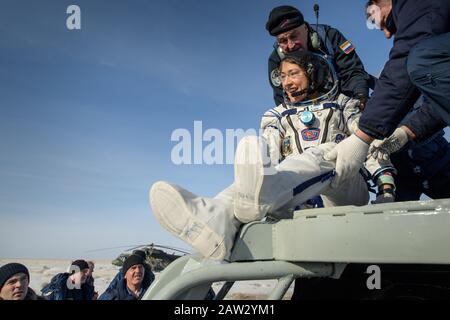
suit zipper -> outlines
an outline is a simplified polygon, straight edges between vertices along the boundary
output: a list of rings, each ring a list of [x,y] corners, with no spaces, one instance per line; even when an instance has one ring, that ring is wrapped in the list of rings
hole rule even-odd
[[[299,154],[302,154],[303,152],[303,150],[302,150],[299,137],[298,132],[295,128],[292,121],[290,114],[288,117],[287,115],[287,120],[289,124],[294,132],[295,139],[297,147]]]
[[[332,116],[334,112],[332,108],[330,108],[330,112],[326,119],[325,126],[324,134],[322,138],[321,144],[325,143],[327,139],[328,131],[328,126]]]

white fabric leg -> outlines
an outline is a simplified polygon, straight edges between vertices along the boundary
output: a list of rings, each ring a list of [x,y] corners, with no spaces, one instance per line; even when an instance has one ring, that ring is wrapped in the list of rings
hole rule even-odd
[[[234,204],[234,184],[232,184],[226,188],[214,197],[214,199],[220,200],[227,204],[231,206]]]
[[[328,188],[322,195],[323,202],[325,207],[331,207],[352,205],[359,206],[367,205],[369,201],[369,193],[368,189],[367,184],[362,176],[358,173],[353,179],[349,180],[337,189]]]
[[[167,230],[190,245],[197,250],[204,256],[216,260],[222,260],[229,255],[233,245],[236,234],[240,224],[234,217],[232,202],[226,201],[222,199],[213,199],[198,196],[176,185],[165,182],[157,182],[152,187],[150,191],[150,203],[154,214],[160,224]]]
[[[267,154],[266,145],[257,137],[246,137],[241,140],[236,153],[235,162],[235,216],[244,223],[261,219],[269,212],[273,214],[282,209],[294,208],[315,196],[322,193],[329,185],[330,181],[334,174],[335,163],[323,159],[323,155],[334,147],[334,142],[310,148],[300,155],[287,158],[278,165],[272,168],[273,170],[264,169],[264,155]]]
[[[261,219],[268,213],[275,216],[284,215],[286,211],[294,209],[309,199],[320,194],[325,195],[328,205],[362,205],[367,203],[368,199],[367,187],[362,177],[359,176],[338,189],[332,189],[329,184],[334,176],[335,162],[324,160],[323,155],[334,148],[335,143],[328,143],[310,148],[300,155],[288,157],[278,165],[274,167],[274,174],[264,175],[263,161],[261,156],[255,160],[255,155],[264,154],[261,150],[264,146],[259,142],[257,137],[246,137],[241,141],[237,151],[235,167],[235,217],[245,223]],[[245,160],[251,158],[254,162],[242,164]]]
[[[274,187],[268,184],[265,193],[271,196],[278,192],[278,199],[271,199],[271,212],[276,214],[277,211],[293,210],[294,209],[308,200],[316,196],[325,194],[331,190],[330,183],[334,176],[335,162],[325,160],[323,156],[327,151],[334,149],[335,143],[327,143],[318,146],[309,148],[300,155],[287,158],[276,167],[277,174],[267,181],[273,181],[272,184],[276,183],[278,186]]]

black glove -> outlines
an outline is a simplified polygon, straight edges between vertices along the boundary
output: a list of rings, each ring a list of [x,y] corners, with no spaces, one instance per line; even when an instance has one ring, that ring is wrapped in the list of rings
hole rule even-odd
[[[371,204],[375,204],[390,203],[395,202],[395,192],[393,188],[386,188],[377,194],[376,200],[372,201],[371,200]]]
[[[366,105],[368,101],[368,96],[366,94],[360,93],[356,93],[353,98],[358,100],[360,101],[360,105],[359,107],[362,112],[364,110]]]

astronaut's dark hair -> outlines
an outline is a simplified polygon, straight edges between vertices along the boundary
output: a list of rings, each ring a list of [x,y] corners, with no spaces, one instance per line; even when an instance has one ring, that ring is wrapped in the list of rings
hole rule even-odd
[[[287,62],[289,63],[296,64],[299,68],[303,70],[309,82],[309,94],[319,92],[326,90],[327,84],[327,80],[326,82],[328,72],[330,71],[328,66],[325,61],[321,61],[317,56],[311,54],[294,52],[289,54],[281,61],[280,66],[280,73],[282,64]]]
[[[289,63],[297,65],[299,68],[303,70],[305,74],[309,81],[311,81],[310,77],[308,76],[307,61],[306,59],[299,59],[292,57],[288,57],[290,56],[283,58],[280,64],[280,73],[281,71],[281,66],[285,63]]]
[[[285,62],[295,64],[299,66],[303,71],[306,71],[305,66],[306,65],[297,59],[290,57],[286,57],[281,61],[280,66]]]

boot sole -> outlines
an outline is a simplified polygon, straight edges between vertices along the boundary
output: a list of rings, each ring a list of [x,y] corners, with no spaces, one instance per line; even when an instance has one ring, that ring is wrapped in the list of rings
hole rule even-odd
[[[150,204],[153,212],[158,222],[168,231],[190,245],[201,253],[205,257],[215,260],[223,260],[226,254],[224,246],[224,239],[216,234],[207,224],[191,213],[184,199],[180,194],[178,190],[168,183],[164,182],[157,182],[152,187],[149,194]],[[177,216],[172,219],[167,219],[168,216],[172,216],[176,212]],[[176,224],[172,223],[176,220]]]

